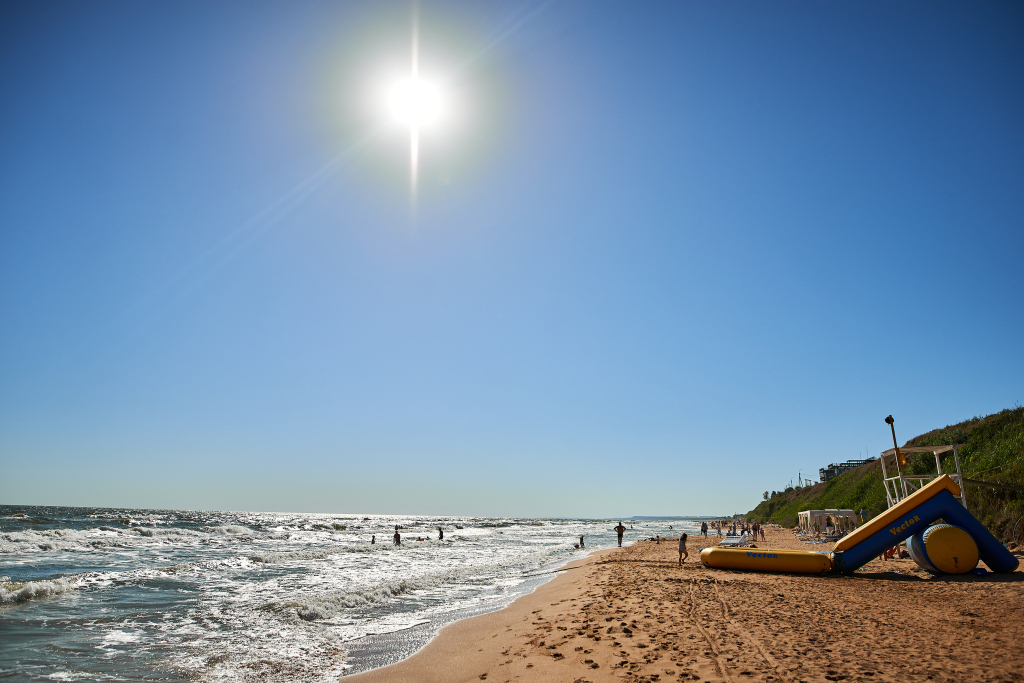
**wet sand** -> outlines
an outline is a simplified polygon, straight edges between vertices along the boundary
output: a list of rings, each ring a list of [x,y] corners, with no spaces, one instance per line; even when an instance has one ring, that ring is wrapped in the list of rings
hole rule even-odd
[[[888,681],[1023,681],[1024,673],[1024,571],[1006,575],[933,577],[910,560],[874,560],[854,575],[803,576],[706,569],[699,563],[698,550],[719,540],[691,537],[689,561],[678,567],[676,543],[640,541],[629,547],[595,553],[503,610],[451,624],[416,655],[398,664],[342,679],[354,683],[529,681],[579,683],[609,681]],[[790,530],[771,530],[763,547],[829,550],[832,544],[806,545],[796,540]]]

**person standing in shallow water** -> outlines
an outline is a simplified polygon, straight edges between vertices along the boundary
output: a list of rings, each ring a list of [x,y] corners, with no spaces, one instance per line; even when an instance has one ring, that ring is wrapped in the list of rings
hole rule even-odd
[[[585,546],[584,541],[584,537],[585,536],[581,535],[579,540],[579,544],[580,548],[584,548]]]
[[[399,532],[399,527],[397,524],[395,527],[395,532],[393,537],[393,541],[394,545],[399,546],[401,545],[401,536]]]
[[[678,548],[679,552],[679,566],[688,556],[688,552],[686,547],[687,537],[687,533],[682,533],[679,539],[679,544]]]
[[[614,529],[616,531],[618,539],[618,546],[621,547],[623,538],[624,531],[626,530],[621,521],[620,521]]]
[[[438,529],[439,533],[438,541],[439,539],[439,541],[444,539],[443,529],[439,525]]]

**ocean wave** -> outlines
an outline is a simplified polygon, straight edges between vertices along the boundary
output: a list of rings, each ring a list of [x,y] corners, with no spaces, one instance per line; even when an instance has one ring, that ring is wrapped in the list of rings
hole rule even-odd
[[[212,534],[219,535],[250,535],[254,533],[252,530],[246,527],[238,525],[222,525],[220,526],[211,526],[201,527],[202,531]]]
[[[22,583],[14,583],[6,582],[0,585],[0,604],[18,604],[29,600],[63,594],[79,586],[66,579],[59,578],[50,580],[29,581]]]
[[[359,608],[364,609],[384,604],[409,593],[486,577],[495,577],[505,574],[509,568],[519,568],[522,561],[529,556],[544,557],[544,552],[523,554],[514,560],[464,568],[447,569],[408,579],[388,582],[363,590],[323,594],[309,599],[266,605],[262,609],[276,611],[293,609],[296,616],[304,621],[317,621],[331,618],[341,610]]]
[[[215,537],[231,537],[246,538],[254,533],[245,527],[231,525],[220,527],[208,527],[201,531],[176,527],[158,528],[136,526],[119,528],[104,525],[87,529],[59,529],[37,530],[33,529],[0,533],[0,554],[28,552],[131,547],[148,539],[160,542],[186,542],[196,539]]]
[[[438,585],[438,581],[430,577],[388,583],[367,590],[324,595],[306,602],[294,602],[283,606],[293,608],[297,616],[304,621],[314,621],[332,618],[341,609],[363,608],[370,607],[388,602],[404,594]]]
[[[278,564],[295,561],[324,559],[341,554],[352,553],[364,553],[377,552],[374,546],[366,545],[358,546],[344,546],[326,550],[285,551],[279,552],[270,552],[249,556],[249,560],[256,563],[271,564]],[[384,545],[381,543],[380,550],[384,550]]]
[[[80,530],[72,529],[51,529],[49,530],[32,530],[16,531],[0,534],[0,553],[8,553],[30,551],[51,551],[79,545],[86,539],[88,534]]]

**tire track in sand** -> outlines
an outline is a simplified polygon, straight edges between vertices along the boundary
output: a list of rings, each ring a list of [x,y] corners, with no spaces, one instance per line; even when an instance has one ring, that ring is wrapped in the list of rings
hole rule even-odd
[[[690,616],[694,624],[709,646],[714,656],[714,660],[719,671],[723,679],[728,683],[732,683],[732,679],[729,675],[721,654],[710,636],[699,622],[697,614],[696,583],[696,579],[690,579],[690,595],[691,603]]]
[[[781,679],[784,683],[790,683],[789,679],[782,668],[772,655],[766,649],[761,641],[734,620],[729,611],[728,605],[722,596],[719,587],[719,582],[716,578],[712,584],[714,592],[722,607],[723,616],[733,627],[739,634],[755,647],[767,664],[774,669],[777,677]]]

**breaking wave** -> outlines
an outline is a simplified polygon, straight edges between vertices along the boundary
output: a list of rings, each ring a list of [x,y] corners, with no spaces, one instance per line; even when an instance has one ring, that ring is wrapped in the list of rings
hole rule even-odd
[[[43,552],[67,550],[114,548],[126,548],[152,539],[159,542],[187,542],[197,539],[216,537],[247,537],[255,533],[246,527],[235,525],[204,527],[202,531],[182,528],[123,527],[119,528],[105,525],[86,529],[51,529],[15,531],[0,534],[0,554],[24,552]]]
[[[467,581],[479,580],[485,577],[496,577],[505,575],[508,568],[520,565],[507,562],[502,562],[484,566],[478,566],[461,569],[449,569],[424,575],[420,577],[397,581],[387,582],[375,587],[359,591],[328,593],[306,600],[266,606],[264,609],[283,609],[294,608],[296,616],[305,621],[315,621],[331,618],[341,610],[358,608],[365,609],[384,604],[402,595],[414,592]],[[543,553],[525,553],[519,560],[534,554],[539,559]]]
[[[297,561],[325,559],[337,555],[349,553],[366,553],[383,551],[386,547],[382,544],[378,547],[368,545],[339,547],[328,550],[317,550],[282,552],[271,552],[253,555],[249,556],[249,560],[255,563],[272,564],[278,564]]]
[[[0,583],[0,604],[18,604],[29,600],[63,594],[77,588],[77,584],[62,578],[49,580],[31,581],[23,583]]]
[[[223,525],[221,526],[213,526],[201,527],[202,530],[210,534],[227,535],[244,535],[253,534],[252,530],[243,526],[235,525]]]

